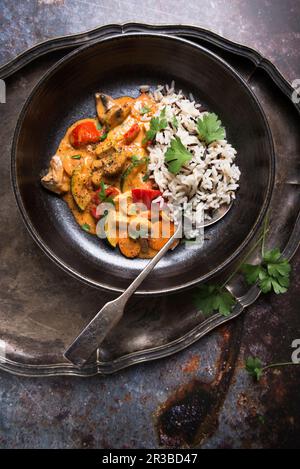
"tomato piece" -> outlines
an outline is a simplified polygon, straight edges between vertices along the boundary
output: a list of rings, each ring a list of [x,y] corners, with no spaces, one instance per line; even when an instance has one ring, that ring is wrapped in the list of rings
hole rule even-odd
[[[93,143],[98,143],[100,139],[106,132],[105,128],[98,129],[94,121],[87,121],[89,122],[84,122],[77,125],[71,132],[69,138],[71,145],[75,148],[79,148],[85,145]]]
[[[125,142],[127,145],[131,143],[136,138],[140,131],[140,128],[138,124],[136,123],[134,124],[133,124],[131,128],[124,134],[124,138]]]
[[[151,204],[153,200],[162,195],[162,194],[159,190],[149,189],[132,189],[132,195],[133,203],[136,203],[141,202],[145,204],[148,209],[151,209]]]

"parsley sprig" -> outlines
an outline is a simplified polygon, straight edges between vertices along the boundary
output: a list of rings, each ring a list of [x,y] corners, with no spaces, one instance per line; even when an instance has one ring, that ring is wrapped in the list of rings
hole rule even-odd
[[[208,145],[213,142],[217,140],[221,140],[225,138],[226,134],[225,129],[222,124],[218,117],[215,113],[209,113],[204,115],[202,119],[199,118],[197,121],[197,130],[200,140],[204,141]]]
[[[262,234],[242,261],[221,286],[215,285],[202,285],[196,289],[193,299],[195,305],[206,315],[210,314],[216,311],[225,316],[229,315],[236,301],[232,294],[226,289],[226,285],[239,270],[243,273],[248,284],[253,284],[257,282],[262,292],[266,293],[272,290],[277,294],[286,292],[290,282],[289,276],[290,276],[291,267],[288,261],[282,257],[280,250],[276,248],[265,252],[265,244],[266,236],[269,230],[268,225],[268,218],[266,216]],[[260,264],[254,265],[244,263],[261,243],[262,260]]]
[[[186,148],[182,143],[179,137],[175,136],[171,141],[170,146],[167,150],[165,154],[165,160],[168,166],[169,172],[176,174],[180,171],[181,167],[193,157],[192,153],[186,149]]]
[[[276,294],[285,293],[289,286],[290,281],[289,279],[291,268],[290,264],[286,259],[282,258],[282,254],[278,248],[271,249],[273,250],[265,252],[261,263],[256,265],[246,264],[242,265],[242,271],[248,284],[251,285],[257,282],[263,293],[267,293],[273,290]]]
[[[264,371],[271,368],[284,366],[295,365],[299,364],[300,363],[289,362],[275,363],[264,366],[263,365],[261,360],[257,357],[256,357],[251,356],[246,359],[245,364],[245,368],[249,375],[253,377],[256,381],[259,381]]]
[[[194,297],[194,304],[205,316],[209,314],[214,311],[217,311],[225,317],[229,315],[236,301],[231,293],[223,287],[220,287],[216,285],[200,285],[196,290]]]
[[[150,129],[146,132],[146,136],[143,140],[143,144],[145,144],[150,141],[153,141],[156,136],[156,134],[167,127],[168,123],[166,117],[166,108],[165,108],[160,112],[160,116],[154,117],[150,120]]]
[[[273,290],[276,294],[285,293],[289,287],[291,267],[290,263],[282,257],[282,254],[277,247],[267,251],[265,249],[265,241],[268,221],[268,217],[265,218],[265,219],[261,253],[262,259],[260,263],[254,265],[246,263],[242,265],[241,270],[244,275],[246,282],[250,285],[257,283],[263,293],[267,293]]]

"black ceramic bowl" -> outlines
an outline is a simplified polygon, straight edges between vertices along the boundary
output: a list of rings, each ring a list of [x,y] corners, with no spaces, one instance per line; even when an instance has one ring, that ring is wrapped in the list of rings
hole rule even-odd
[[[64,201],[43,189],[40,183],[40,174],[48,165],[67,127],[77,119],[95,115],[94,93],[100,90],[115,97],[122,95],[137,96],[139,84],[159,85],[175,80],[176,87],[193,94],[196,99],[218,114],[226,128],[228,139],[238,151],[237,163],[242,173],[236,201],[226,217],[206,231],[207,239],[202,248],[189,249],[182,245],[165,256],[140,288],[142,294],[165,293],[180,290],[212,277],[237,257],[254,235],[266,211],[272,191],[274,175],[274,159],[272,139],[265,116],[257,100],[246,83],[224,61],[205,49],[182,39],[154,34],[129,34],[117,36],[95,43],[71,53],[53,67],[36,86],[22,110],[15,132],[12,155],[12,178],[18,204],[27,227],[41,248],[60,266],[69,273],[91,285],[115,291],[122,291],[148,262],[140,259],[132,260],[126,259],[116,250],[112,250],[101,240],[84,232],[77,224]]]

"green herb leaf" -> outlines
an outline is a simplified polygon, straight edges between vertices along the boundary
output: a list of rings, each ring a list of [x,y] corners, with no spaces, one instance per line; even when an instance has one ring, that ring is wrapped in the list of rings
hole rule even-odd
[[[150,174],[149,173],[145,174],[142,178],[143,182],[147,182],[149,180]]]
[[[263,256],[265,262],[270,263],[268,262],[274,263],[278,262],[281,257],[281,254],[279,249],[278,248],[274,248],[274,249],[265,252]]]
[[[228,316],[231,312],[232,308],[236,302],[232,294],[227,290],[218,286],[214,285],[202,285],[197,288],[193,297],[194,303],[198,309],[202,311],[204,315],[208,315],[216,311],[217,311],[224,316]]]
[[[99,141],[101,142],[105,140],[107,137],[108,133],[107,132],[105,133],[99,137]]]
[[[178,121],[175,115],[172,120],[172,126],[176,129],[178,129]]]
[[[246,360],[245,364],[245,368],[248,373],[258,381],[259,381],[263,371],[262,363],[259,358],[255,357],[248,357]]]
[[[121,177],[122,180],[124,180],[130,173],[134,168],[146,163],[148,163],[149,159],[148,157],[141,158],[135,155],[134,154],[131,158],[131,163],[123,173]]]
[[[114,199],[110,196],[109,196],[105,199],[104,203],[115,205],[115,203]]]
[[[222,125],[217,115],[213,113],[209,113],[204,115],[202,119],[199,118],[197,122],[197,129],[200,140],[202,140],[209,144],[217,140],[221,140],[225,138],[226,132],[225,134],[225,129]]]
[[[265,252],[263,256],[263,260],[264,262],[267,266],[268,271],[270,275],[278,276],[279,275],[288,276],[291,270],[291,266],[287,260],[282,258],[282,254],[278,248],[273,249],[273,250]]]
[[[265,366],[263,366],[261,361],[259,358],[250,356],[246,359],[245,364],[245,368],[248,373],[258,381],[262,375],[264,371],[268,370],[266,369],[281,367],[296,365],[300,365],[300,363],[294,362],[288,362],[272,363]]]
[[[81,155],[79,154],[75,154],[77,155],[72,155],[71,158],[74,159],[81,159]]]
[[[168,124],[167,120],[165,116],[166,112],[166,108],[164,108],[158,117],[153,117],[150,122],[150,129],[146,132],[146,136],[143,140],[143,143],[147,143],[147,141],[153,141],[155,137],[158,132],[165,129],[166,128]]]
[[[263,293],[267,293],[273,290],[277,294],[285,293],[290,283],[289,277],[290,275],[291,267],[288,261],[282,258],[282,254],[278,248],[275,248],[262,254],[263,258],[261,264],[257,265],[244,264],[241,269],[245,276],[245,278],[248,284],[253,284],[257,282]]]
[[[176,137],[171,140],[171,143],[165,154],[165,160],[168,165],[168,169],[171,173],[176,174],[178,173],[183,165],[193,157],[192,153],[188,151],[182,143],[179,137]]]
[[[115,203],[112,197],[106,195],[106,190],[108,186],[102,181],[101,180],[100,187],[100,191],[98,192],[98,196],[101,202],[104,203],[109,203],[115,205]]]
[[[133,155],[131,158],[132,163],[135,167],[139,165],[141,161],[141,160],[137,155]]]
[[[150,110],[150,107],[146,106],[143,106],[140,111],[140,115],[144,115],[150,112],[151,108]]]
[[[99,121],[97,121],[96,126],[97,129],[100,130],[101,130],[103,126],[101,124]]]
[[[84,231],[89,232],[90,230],[90,225],[86,223],[85,223],[81,225],[81,227]]]
[[[98,192],[98,196],[101,201],[104,201],[106,197],[106,191],[105,193],[107,186],[103,181],[101,181],[100,186],[100,191]]]
[[[264,425],[265,423],[265,417],[262,415],[258,415],[257,417],[260,424]]]
[[[255,265],[247,264],[243,264],[241,269],[245,277],[246,281],[249,285],[255,284],[259,277],[259,273],[260,273],[262,268],[261,265]]]

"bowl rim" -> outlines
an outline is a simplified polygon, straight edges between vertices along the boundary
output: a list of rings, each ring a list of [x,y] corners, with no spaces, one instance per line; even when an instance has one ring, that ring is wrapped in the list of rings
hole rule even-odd
[[[13,137],[11,152],[11,182],[15,198],[23,221],[31,236],[44,253],[58,266],[67,273],[78,280],[92,287],[113,293],[123,293],[124,289],[115,287],[111,285],[95,281],[74,269],[53,252],[47,244],[41,237],[30,220],[24,205],[17,181],[17,176],[16,159],[19,137],[26,114],[28,108],[36,93],[44,83],[69,62],[86,50],[94,47],[98,44],[107,42],[124,40],[129,37],[147,37],[158,38],[184,44],[201,52],[208,56],[216,63],[224,68],[238,82],[243,86],[250,99],[254,102],[262,118],[265,128],[268,140],[268,144],[270,149],[269,162],[269,172],[268,183],[265,197],[257,218],[249,233],[238,247],[225,261],[210,272],[189,282],[182,283],[176,286],[154,290],[137,290],[134,295],[145,296],[157,296],[166,294],[177,293],[197,285],[208,280],[222,271],[236,260],[241,253],[254,237],[260,225],[266,214],[271,198],[274,186],[275,178],[275,155],[274,142],[268,121],[264,111],[258,99],[246,81],[236,72],[232,66],[219,56],[204,47],[189,40],[170,35],[170,34],[147,32],[131,32],[129,33],[113,34],[105,38],[94,40],[67,54],[47,70],[41,77],[31,91],[25,101],[19,114]]]

